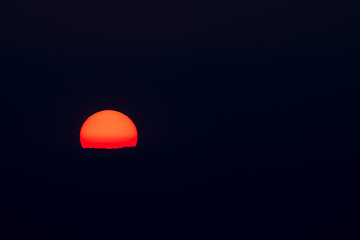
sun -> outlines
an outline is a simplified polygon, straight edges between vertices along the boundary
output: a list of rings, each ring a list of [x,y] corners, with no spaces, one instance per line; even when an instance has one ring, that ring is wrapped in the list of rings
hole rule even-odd
[[[81,128],[80,133],[80,140],[82,148],[117,149],[127,147],[135,147],[137,143],[138,137],[137,129],[135,125],[129,117],[122,113],[117,111],[111,110],[104,110],[95,113],[86,119]]]

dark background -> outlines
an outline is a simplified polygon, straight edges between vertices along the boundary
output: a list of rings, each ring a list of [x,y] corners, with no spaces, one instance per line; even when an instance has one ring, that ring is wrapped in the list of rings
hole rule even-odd
[[[2,135],[0,223],[0,238],[5,239],[269,239],[359,239],[358,227],[360,223],[359,194],[359,92],[356,83],[359,79],[359,50],[358,7],[345,1],[195,1],[25,1],[15,0],[0,3],[0,68],[2,108]],[[80,147],[79,132],[82,124],[91,114],[104,109],[118,110],[129,116],[138,127],[139,141],[136,148],[112,151],[84,150]]]

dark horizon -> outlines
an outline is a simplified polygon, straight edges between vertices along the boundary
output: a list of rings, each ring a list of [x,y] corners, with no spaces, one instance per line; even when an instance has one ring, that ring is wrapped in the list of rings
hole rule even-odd
[[[0,206],[0,239],[102,239],[277,239],[359,239],[359,193],[360,121],[358,84],[360,55],[358,27],[359,17],[355,4],[331,1],[196,1],[88,1],[78,0],[53,2],[38,0],[29,2],[14,0],[0,4],[0,77],[2,85],[2,146],[4,150],[0,162],[1,195]],[[133,121],[138,131],[138,142],[135,148],[112,150],[82,149],[79,137],[81,126],[90,115],[105,109],[119,110]]]

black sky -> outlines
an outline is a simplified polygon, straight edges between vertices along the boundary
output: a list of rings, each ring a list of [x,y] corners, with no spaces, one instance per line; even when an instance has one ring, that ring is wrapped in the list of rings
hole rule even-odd
[[[1,161],[3,195],[1,236],[5,239],[22,239],[26,236],[48,239],[210,239],[287,239],[356,238],[359,212],[358,205],[359,111],[358,74],[359,58],[358,7],[345,1],[155,1],[14,1],[0,2],[0,75],[2,90],[3,148],[8,150]],[[79,139],[80,127],[88,116],[105,108],[123,112],[133,120],[139,130],[139,141],[136,150],[111,153],[82,151]]]

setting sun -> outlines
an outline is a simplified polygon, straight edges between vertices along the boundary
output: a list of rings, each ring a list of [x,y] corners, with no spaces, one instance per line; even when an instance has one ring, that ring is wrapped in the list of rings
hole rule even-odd
[[[94,148],[111,149],[115,149],[127,147],[135,147],[138,139],[138,135],[136,127],[132,120],[124,114],[120,112],[112,110],[103,110],[92,115],[84,122],[81,128],[80,133],[80,140],[82,148]]]

